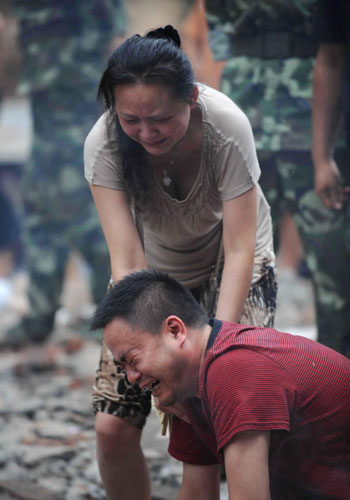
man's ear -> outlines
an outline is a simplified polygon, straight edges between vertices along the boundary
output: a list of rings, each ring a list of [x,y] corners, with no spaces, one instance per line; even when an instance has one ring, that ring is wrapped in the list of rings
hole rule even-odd
[[[171,335],[174,339],[180,342],[181,346],[186,339],[187,337],[187,329],[185,325],[182,320],[178,316],[172,315],[168,317],[167,317],[165,321],[165,328],[167,333]]]
[[[194,85],[193,89],[190,96],[190,109],[192,110],[195,106],[197,102],[199,93],[198,86],[196,85]]]

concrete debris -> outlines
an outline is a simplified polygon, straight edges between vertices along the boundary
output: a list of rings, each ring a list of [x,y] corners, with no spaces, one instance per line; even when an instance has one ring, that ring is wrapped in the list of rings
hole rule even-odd
[[[5,493],[9,499],[16,498],[22,500],[59,500],[59,497],[53,493],[50,489],[47,489],[30,481],[24,481],[26,480],[19,481],[16,479],[10,479],[6,480],[0,480],[0,487],[1,499],[4,499],[2,493]]]
[[[95,455],[94,417],[91,407],[91,389],[99,353],[99,344],[90,340],[83,340],[79,349],[58,349],[56,354],[48,361],[43,350],[23,350],[16,353],[0,352],[0,500],[105,500],[105,495],[101,482]],[[144,433],[143,444],[151,475],[154,500],[171,500],[176,498],[181,479],[182,466],[170,458],[167,452],[168,439],[160,436],[158,417],[152,413]]]

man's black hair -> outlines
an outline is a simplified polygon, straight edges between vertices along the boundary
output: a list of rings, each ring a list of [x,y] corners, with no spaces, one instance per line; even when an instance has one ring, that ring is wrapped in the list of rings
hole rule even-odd
[[[130,326],[139,328],[155,334],[159,332],[163,322],[169,315],[176,315],[188,326],[198,328],[204,326],[208,320],[207,316],[201,305],[197,303],[192,294],[178,282],[167,274],[153,270],[141,270],[128,275],[118,282],[100,303],[94,315],[91,327],[92,330],[103,328],[115,318],[124,319]]]

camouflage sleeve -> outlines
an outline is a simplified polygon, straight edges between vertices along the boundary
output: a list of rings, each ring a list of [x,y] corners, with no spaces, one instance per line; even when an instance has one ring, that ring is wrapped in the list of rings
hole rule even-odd
[[[126,9],[125,0],[104,0],[110,5],[111,11],[111,16],[114,27],[114,32],[115,36],[124,35],[126,34],[127,20],[127,16]]]
[[[341,2],[335,2],[328,0],[319,0],[314,24],[314,30],[316,38],[320,43],[331,43],[341,44],[346,43],[346,38],[347,38],[344,28],[343,30],[342,17],[343,14],[342,9]]]
[[[62,0],[58,3],[53,1],[33,2],[26,0],[11,0],[14,11],[18,18],[20,27],[20,44],[23,56],[23,66],[21,86],[21,91],[27,93],[40,89],[52,89],[54,85],[61,86],[71,81],[81,82],[85,89],[94,89],[94,100],[96,87],[112,42],[116,37],[124,34],[126,29],[125,0],[86,0],[82,2],[77,2],[73,10],[70,0]]]
[[[206,11],[208,27],[208,35],[210,47],[215,61],[227,60],[232,56],[230,30],[231,32],[231,27],[227,17],[227,12],[223,0],[206,0]]]
[[[182,3],[184,7],[185,7],[187,11],[193,7],[194,7],[194,6],[198,0],[182,0]]]
[[[101,39],[110,40],[116,36],[125,34],[126,30],[126,17],[125,0],[85,0],[76,9],[79,13],[80,18],[84,20],[84,26],[86,27],[90,26],[94,29],[99,31],[99,35]]]

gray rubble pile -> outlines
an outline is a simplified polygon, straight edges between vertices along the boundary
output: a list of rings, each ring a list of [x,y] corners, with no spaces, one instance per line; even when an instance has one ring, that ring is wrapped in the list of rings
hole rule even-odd
[[[17,353],[0,352],[0,500],[14,499],[31,500],[100,500],[105,499],[95,458],[94,420],[91,408],[91,388],[98,358],[99,345],[92,341],[84,341],[80,350],[72,353],[62,352],[51,362],[41,357],[30,355],[25,351]],[[152,414],[145,432],[143,445],[150,469],[152,481],[154,499],[173,500],[176,496],[181,476],[182,466],[167,455],[167,439],[159,436],[159,426],[156,415]]]

